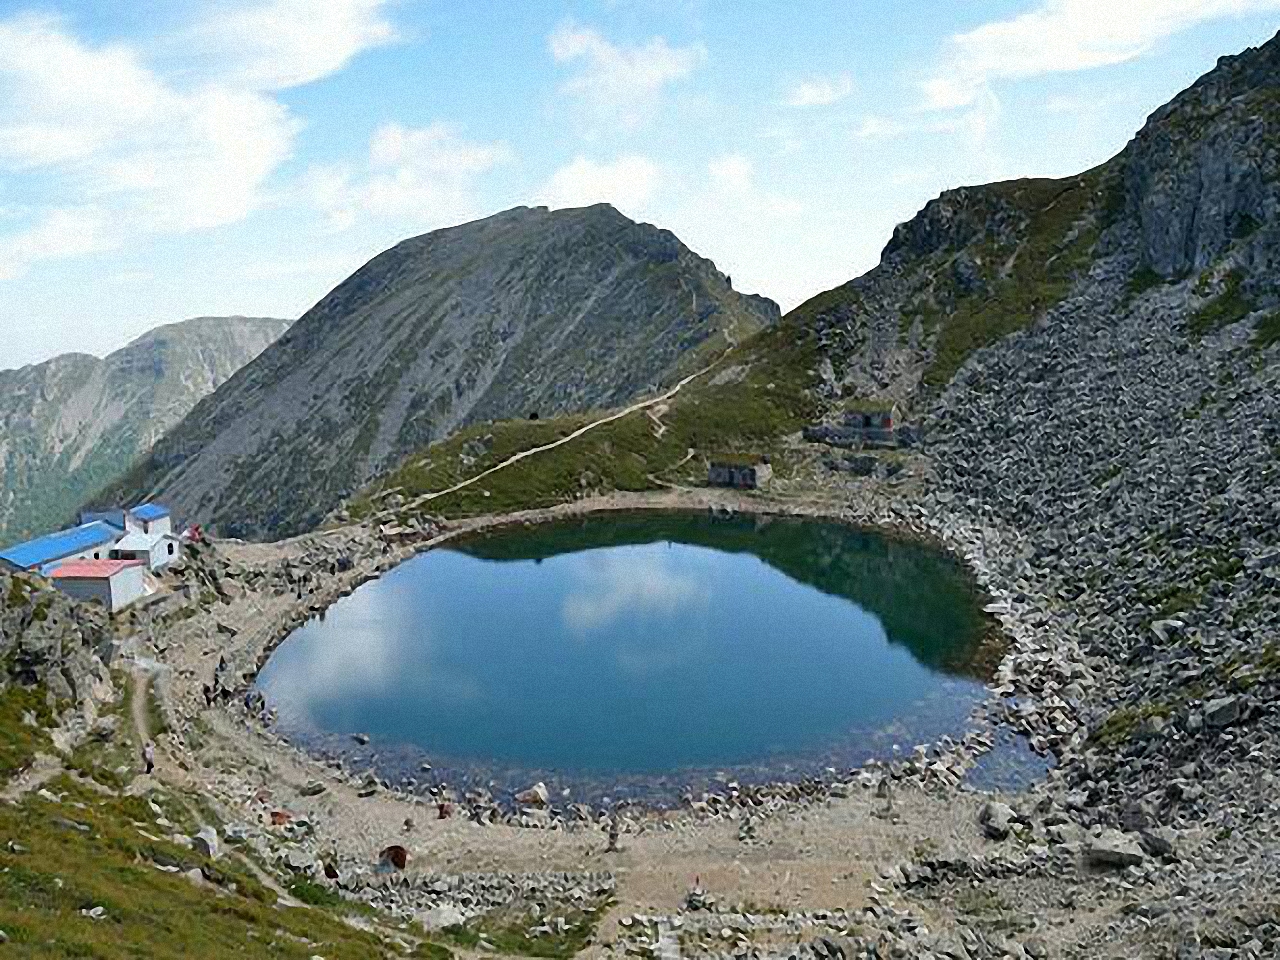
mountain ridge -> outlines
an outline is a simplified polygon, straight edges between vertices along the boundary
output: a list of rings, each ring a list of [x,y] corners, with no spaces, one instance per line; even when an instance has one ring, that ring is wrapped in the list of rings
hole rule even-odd
[[[239,317],[198,317],[156,327],[103,358],[81,353],[63,354],[42,362],[0,372],[0,542],[7,542],[59,526],[71,519],[80,503],[100,488],[118,479],[167,429],[177,423],[200,398],[208,394],[283,332],[291,320]]]
[[[471,422],[526,416],[552,416],[621,404],[677,377],[780,318],[773,301],[737,293],[714,264],[690,250],[669,231],[631,221],[606,203],[566,210],[519,207],[473,222],[404,240],[375,257],[327,294],[277,343],[194,409],[108,497],[160,494],[187,516],[240,535],[276,535],[305,529],[348,493],[410,453]]]

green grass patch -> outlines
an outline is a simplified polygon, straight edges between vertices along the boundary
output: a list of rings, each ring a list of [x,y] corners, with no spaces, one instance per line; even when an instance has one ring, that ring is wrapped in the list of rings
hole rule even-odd
[[[982,263],[992,265],[1013,260],[1012,269],[1004,276],[989,266],[985,292],[959,298],[954,313],[942,320],[934,346],[934,356],[922,379],[927,386],[937,389],[946,385],[971,353],[1027,326],[1039,315],[1063,299],[1080,273],[1087,268],[1099,231],[1095,216],[1105,171],[1098,169],[1067,180],[1029,180],[996,185],[1008,203],[1028,212],[1028,223],[1014,248],[989,247],[981,256]]]
[[[1156,609],[1157,613],[1163,616],[1168,616],[1178,612],[1184,612],[1196,609],[1199,605],[1201,600],[1201,591],[1181,585],[1172,585],[1148,598],[1147,603]]]
[[[1144,265],[1136,270],[1130,278],[1127,285],[1128,292],[1131,297],[1136,297],[1157,286],[1164,282],[1164,278],[1149,266]]]
[[[345,904],[343,898],[335,891],[323,885],[305,878],[297,878],[287,888],[289,893],[301,902],[314,906],[325,907],[338,907]]]
[[[1101,725],[1091,735],[1091,739],[1101,745],[1111,747],[1119,746],[1128,741],[1138,730],[1144,720],[1155,717],[1166,719],[1171,715],[1171,710],[1166,704],[1148,703],[1137,707],[1123,706],[1110,713]]]
[[[332,960],[388,955],[387,945],[376,934],[357,930],[322,909],[277,909],[274,895],[228,856],[212,863],[165,838],[144,798],[106,797],[61,778],[47,787],[63,801],[55,804],[31,795],[18,805],[0,807],[0,840],[15,840],[25,851],[16,853],[0,842],[0,926],[10,938],[6,949],[16,956],[60,958],[89,957],[116,960],[127,958],[308,958],[317,954]],[[201,869],[217,891],[198,886],[181,873],[161,872],[155,864]],[[98,920],[82,913],[101,906],[104,915]],[[142,831],[162,839],[148,839]]]
[[[1241,320],[1254,310],[1254,304],[1242,292],[1244,274],[1238,270],[1230,270],[1226,276],[1222,291],[1193,314],[1187,324],[1188,333],[1197,338],[1205,336]]]
[[[29,767],[37,752],[51,749],[47,728],[53,724],[55,717],[47,702],[47,692],[42,685],[25,687],[12,682],[0,692],[0,780],[7,780]]]
[[[728,456],[773,454],[775,474],[786,468],[786,458],[779,456],[781,438],[799,430],[818,413],[810,394],[814,356],[793,331],[774,328],[731,353],[716,368],[685,387],[659,416],[663,429],[643,410],[599,427],[555,449],[537,453],[459,491],[427,501],[418,508],[421,513],[455,517],[506,512],[555,505],[587,494],[658,489],[665,483],[705,484],[707,461]],[[378,513],[394,494],[409,500],[471,478],[519,453],[564,437],[597,417],[579,416],[555,420],[513,421],[473,426],[407,461],[351,501],[351,513],[359,519]],[[716,382],[716,374],[736,368],[740,374]]]
[[[1254,329],[1252,340],[1252,346],[1258,350],[1266,349],[1280,341],[1280,308],[1268,314],[1258,321]]]
[[[426,941],[418,945],[409,956],[415,960],[452,960],[454,954],[449,948],[441,944],[430,941]]]
[[[511,917],[488,916],[460,925],[447,928],[442,932],[444,938],[461,948],[470,950],[483,949],[481,942],[489,944],[499,953],[518,956],[544,958],[548,960],[568,960],[584,949],[591,941],[598,923],[598,916],[594,913],[581,912],[565,918],[567,922],[564,930],[542,931],[531,935],[530,929],[541,925],[541,921],[530,915]]]
[[[11,609],[16,609],[21,607],[26,603],[28,595],[32,588],[25,578],[12,574],[6,594],[6,606]]]

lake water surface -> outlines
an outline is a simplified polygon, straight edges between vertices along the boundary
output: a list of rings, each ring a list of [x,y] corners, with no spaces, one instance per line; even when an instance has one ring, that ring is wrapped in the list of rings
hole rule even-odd
[[[369,759],[414,770],[425,759],[437,776],[523,787],[535,776],[565,785],[607,787],[649,779],[680,785],[723,770],[748,779],[817,773],[827,766],[845,766],[948,733],[958,733],[984,689],[972,666],[984,623],[970,585],[957,563],[933,551],[826,522],[668,513],[615,515],[499,532],[420,555],[358,590],[288,638],[273,655],[258,680],[284,731],[320,747],[351,746],[350,733],[370,734]]]

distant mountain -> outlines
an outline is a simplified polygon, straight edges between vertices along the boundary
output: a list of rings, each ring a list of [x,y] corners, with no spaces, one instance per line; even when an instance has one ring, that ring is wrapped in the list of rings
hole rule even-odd
[[[203,317],[159,327],[103,359],[83,354],[69,354],[15,370],[0,370],[0,543],[12,542],[67,521],[88,497],[115,481],[198,401],[258,354],[290,326],[289,320],[239,317]]]
[[[193,410],[111,496],[158,494],[189,519],[215,525],[222,534],[284,536],[318,522],[341,498],[409,454],[471,422],[538,415],[543,417],[618,405],[694,368],[780,318],[773,301],[735,293],[728,278],[665,230],[632,221],[606,204],[577,209],[517,208],[486,219],[404,241],[366,264],[302,317],[285,336]]]

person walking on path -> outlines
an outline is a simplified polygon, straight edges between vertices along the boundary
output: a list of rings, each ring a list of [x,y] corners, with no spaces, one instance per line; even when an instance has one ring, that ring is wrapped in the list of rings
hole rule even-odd
[[[145,763],[147,775],[151,775],[154,770],[154,761],[155,757],[154,744],[152,741],[148,740],[144,746],[143,751],[143,758]]]

